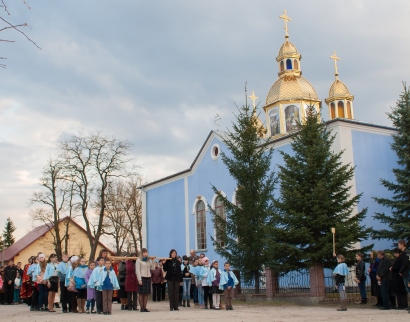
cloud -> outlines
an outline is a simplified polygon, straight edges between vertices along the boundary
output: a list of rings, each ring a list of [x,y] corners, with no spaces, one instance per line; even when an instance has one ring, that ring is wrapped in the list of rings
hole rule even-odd
[[[23,217],[28,215],[27,201],[37,186],[36,182],[48,157],[55,152],[55,145],[60,135],[85,130],[101,130],[133,143],[133,155],[150,181],[189,168],[210,130],[215,128],[214,120],[216,113],[222,117],[220,129],[229,127],[236,111],[235,103],[244,104],[244,86],[259,96],[261,108],[270,88],[277,78],[277,63],[275,58],[284,39],[283,22],[277,17],[286,9],[292,20],[289,24],[290,39],[296,46],[303,57],[301,64],[303,74],[314,86],[323,101],[334,78],[333,64],[329,57],[335,49],[341,58],[339,65],[340,78],[355,96],[354,106],[356,119],[367,122],[391,125],[385,114],[395,102],[401,90],[401,81],[405,81],[409,67],[410,45],[404,36],[408,26],[407,14],[410,4],[403,0],[395,2],[394,15],[387,15],[392,4],[380,0],[371,2],[354,0],[342,1],[251,1],[236,0],[196,2],[185,0],[140,2],[128,0],[118,4],[111,1],[86,1],[73,0],[68,2],[47,2],[41,6],[32,2],[32,11],[14,4],[10,6],[12,22],[29,22],[28,35],[40,45],[41,51],[18,35],[10,33],[17,43],[2,45],[2,56],[8,57],[6,70],[0,70],[3,81],[0,87],[0,209],[0,224],[9,216]],[[25,233],[29,224],[19,221],[17,235]],[[323,103],[325,119],[328,109]]]

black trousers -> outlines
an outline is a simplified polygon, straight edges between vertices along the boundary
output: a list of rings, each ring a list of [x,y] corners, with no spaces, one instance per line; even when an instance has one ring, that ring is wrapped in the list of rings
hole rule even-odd
[[[103,304],[102,295],[102,291],[97,291],[99,290],[95,289],[96,301],[97,314],[98,313],[103,312]]]
[[[152,286],[153,290],[152,299],[154,301],[161,301],[161,284],[159,283],[153,283]]]
[[[12,304],[14,301],[14,285],[13,281],[10,285],[6,282],[4,282],[4,300],[5,304]]]
[[[33,285],[32,288],[33,291],[31,301],[31,307],[32,309],[36,309],[40,308],[38,306],[38,294],[39,296],[38,292],[37,287]]]
[[[165,300],[166,284],[167,283],[162,283],[161,286],[161,290],[162,300]]]
[[[212,293],[211,295],[210,291],[210,287],[208,286],[203,286],[204,294],[204,304],[206,308],[208,304],[208,299],[209,301],[209,308],[211,309],[213,305]]]
[[[383,302],[383,306],[385,309],[389,309],[391,308],[389,294],[390,281],[386,279],[381,281],[381,295]]]
[[[168,286],[168,293],[170,305],[170,309],[178,309],[179,292],[180,282],[176,280],[172,280],[167,282]]]
[[[62,309],[63,311],[67,311],[68,295],[67,286],[66,288],[65,283],[64,281],[60,281],[60,301],[62,305]]]
[[[127,293],[127,305],[129,310],[131,309],[135,309],[136,311],[138,304],[137,306],[138,298],[137,292],[133,292],[129,291]]]
[[[399,295],[395,296],[397,297],[397,307],[402,308],[407,308],[408,306],[408,304],[407,295]]]

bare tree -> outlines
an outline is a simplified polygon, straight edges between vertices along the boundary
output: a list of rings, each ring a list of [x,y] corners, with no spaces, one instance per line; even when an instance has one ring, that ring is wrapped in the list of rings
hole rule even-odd
[[[4,9],[3,14],[4,15],[0,15],[0,32],[4,32],[7,31],[12,30],[16,31],[22,35],[29,41],[34,44],[37,48],[41,49],[33,40],[28,37],[24,31],[22,31],[22,28],[29,27],[27,23],[20,23],[16,24],[9,21],[9,19],[4,17],[5,15],[6,17],[10,16],[10,13],[6,4],[7,1],[3,0],[1,0],[0,7]],[[15,42],[14,40],[6,39],[0,39],[0,42],[6,42],[11,43]],[[21,0],[28,9],[32,9],[30,7],[25,0]],[[6,64],[0,64],[0,67],[5,68],[6,68]],[[7,59],[4,57],[0,57],[0,61],[1,60]]]
[[[65,167],[61,160],[50,158],[48,161],[47,166],[43,169],[42,176],[40,180],[40,184],[43,188],[44,191],[34,192],[30,202],[31,205],[36,204],[42,204],[46,208],[37,208],[32,213],[32,217],[35,221],[39,221],[49,226],[52,235],[54,240],[54,245],[55,251],[59,259],[61,259],[62,253],[62,244],[65,240],[66,245],[65,248],[67,250],[68,229],[62,232],[61,233],[59,225],[62,218],[67,201],[72,200],[72,194],[69,188],[67,190],[64,174]],[[72,213],[70,210],[70,218]]]
[[[128,156],[130,148],[130,143],[113,137],[104,136],[101,132],[85,135],[81,134],[61,139],[59,146],[66,163],[66,168],[69,172],[74,184],[74,190],[79,199],[79,206],[83,217],[91,251],[89,256],[90,260],[94,258],[99,240],[104,233],[104,220],[107,204],[107,192],[110,182],[120,177],[126,177],[133,172],[129,170],[130,160]]]

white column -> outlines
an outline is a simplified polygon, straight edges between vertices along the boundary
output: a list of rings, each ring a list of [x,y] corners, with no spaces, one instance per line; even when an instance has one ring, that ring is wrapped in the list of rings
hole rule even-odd
[[[185,177],[184,180],[184,188],[185,208],[185,224],[186,244],[186,254],[189,254],[190,248],[189,241],[190,243],[189,224],[189,203],[188,184],[188,177]]]
[[[148,248],[147,241],[147,216],[146,197],[146,192],[142,187],[141,191],[142,205],[142,231],[142,247],[147,248]]]

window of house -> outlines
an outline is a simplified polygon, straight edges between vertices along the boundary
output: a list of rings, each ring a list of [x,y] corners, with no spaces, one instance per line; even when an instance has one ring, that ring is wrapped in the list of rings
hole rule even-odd
[[[216,230],[216,240],[219,244],[222,247],[226,246],[225,231],[225,224],[219,223],[214,223],[217,225],[222,225],[217,229]],[[218,216],[223,219],[224,222],[226,222],[226,214],[224,206],[220,197],[217,197],[215,203],[215,211]]]
[[[287,59],[286,62],[286,68],[287,70],[291,70],[292,68],[292,60],[291,59]]]
[[[339,118],[343,118],[345,117],[344,112],[344,105],[343,101],[339,101],[338,104],[338,116]]]
[[[332,119],[336,118],[335,105],[332,101],[331,106],[331,119]]]

